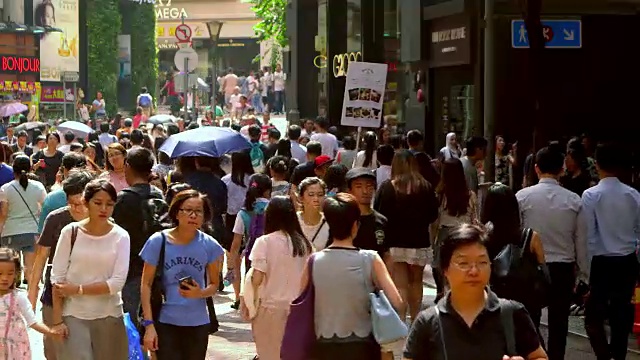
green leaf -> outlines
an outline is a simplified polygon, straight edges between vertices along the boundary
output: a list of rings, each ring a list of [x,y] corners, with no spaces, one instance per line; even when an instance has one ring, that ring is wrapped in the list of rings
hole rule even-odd
[[[252,9],[260,21],[254,28],[255,33],[258,38],[259,42],[266,42],[273,41],[270,48],[267,49],[267,53],[270,54],[270,63],[273,67],[280,62],[280,50],[288,45],[288,41],[286,25],[286,13],[288,4],[288,0],[250,0],[253,5]]]
[[[90,99],[98,91],[102,91],[105,101],[108,114],[116,114],[118,109],[117,98],[117,84],[119,72],[118,53],[118,36],[121,26],[121,18],[118,6],[119,0],[87,0],[87,5],[88,69],[88,79],[89,87],[87,95]]]

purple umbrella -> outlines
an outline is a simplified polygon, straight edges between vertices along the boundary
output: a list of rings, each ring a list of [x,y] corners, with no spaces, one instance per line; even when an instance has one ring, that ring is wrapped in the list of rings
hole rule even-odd
[[[0,107],[0,117],[7,117],[15,115],[24,112],[28,110],[27,106],[19,102],[13,102]]]

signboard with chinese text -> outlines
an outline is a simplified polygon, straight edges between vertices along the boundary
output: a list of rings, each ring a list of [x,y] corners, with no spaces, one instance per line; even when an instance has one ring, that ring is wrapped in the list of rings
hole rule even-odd
[[[69,88],[65,90],[62,86],[46,86],[46,85],[42,87],[40,98],[40,103],[63,103],[66,95],[66,102],[75,102],[75,97],[73,92],[73,88]]]

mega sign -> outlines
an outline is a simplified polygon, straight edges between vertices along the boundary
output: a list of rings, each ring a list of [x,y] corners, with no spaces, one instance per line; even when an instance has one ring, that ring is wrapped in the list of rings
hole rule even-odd
[[[172,7],[172,0],[159,0],[155,2],[156,19],[161,20],[175,19],[179,19],[183,17],[187,19],[188,15],[184,7]]]
[[[40,62],[39,58],[35,57],[24,56],[20,56],[0,55],[0,72],[6,73],[29,74],[40,73]]]

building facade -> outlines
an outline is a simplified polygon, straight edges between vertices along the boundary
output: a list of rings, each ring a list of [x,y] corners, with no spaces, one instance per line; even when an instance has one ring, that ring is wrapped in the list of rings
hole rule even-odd
[[[290,74],[287,95],[288,108],[298,110],[301,117],[313,117],[320,115],[328,117],[333,124],[339,124],[345,85],[345,78],[349,63],[356,61],[377,62],[388,63],[389,69],[385,99],[385,113],[395,112],[397,102],[399,41],[398,36],[397,0],[339,0],[335,1],[321,0],[293,0],[289,6],[287,18],[290,41],[290,49],[285,54],[285,70]]]

